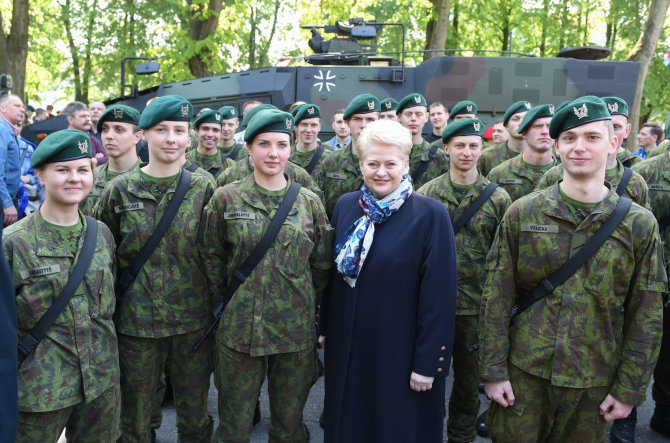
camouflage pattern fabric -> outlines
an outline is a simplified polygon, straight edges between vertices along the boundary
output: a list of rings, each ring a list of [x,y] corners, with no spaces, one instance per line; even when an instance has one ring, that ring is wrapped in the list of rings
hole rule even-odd
[[[128,289],[115,314],[116,332],[139,337],[165,337],[189,332],[206,327],[211,319],[211,312],[217,301],[209,295],[200,253],[207,253],[208,243],[198,245],[197,240],[202,212],[213,191],[213,185],[201,175],[192,174],[190,186],[180,207],[165,234]],[[114,235],[117,245],[117,262],[120,271],[127,268],[151,235],[173,196],[179,177],[175,179],[161,199],[157,201],[142,178],[138,167],[114,180],[103,192],[96,214],[99,219],[107,224]]]
[[[449,171],[449,160],[443,148],[438,147],[432,160],[429,160],[429,154],[432,146],[424,139],[422,145],[414,145],[410,151],[409,162],[409,168],[410,174],[414,188],[418,189],[424,184],[441,175]],[[425,161],[429,161],[428,166],[423,174],[417,180],[417,173],[420,166]]]
[[[547,168],[536,167],[532,167],[523,161],[523,156],[519,155],[493,168],[487,176],[487,179],[500,185],[509,195],[513,201],[532,192],[535,188],[536,184],[548,169],[557,163],[555,159]]]
[[[624,148],[617,151],[617,157],[623,164],[629,166],[627,167],[632,167],[633,165],[642,161],[642,159],[638,156]]]
[[[480,374],[484,380],[509,380],[508,362],[528,373],[550,381],[552,386],[576,388],[609,387],[608,391],[614,398],[629,404],[638,405],[642,403],[659,350],[662,325],[662,293],[666,291],[666,278],[657,224],[649,211],[634,203],[624,219],[605,243],[579,270],[551,293],[533,304],[510,324],[512,307],[526,296],[545,277],[557,270],[610,216],[619,198],[611,188],[609,193],[578,227],[559,191],[559,184],[521,198],[510,206],[502,221],[487,260],[487,278],[482,299],[480,319]]]
[[[18,372],[19,410],[25,412],[40,412],[53,411],[84,403],[89,403],[119,385],[118,343],[112,318],[116,303],[114,292],[114,238],[105,225],[98,223],[96,250],[88,271],[70,301],[32,353],[25,359]],[[82,248],[87,227],[86,219],[80,214],[83,227],[79,238],[68,238],[49,229],[38,211],[4,229],[3,250],[11,269],[14,284],[19,337],[23,337],[47,311],[68,280],[72,268]],[[62,245],[71,240],[77,241],[77,257]]]
[[[230,348],[256,356],[302,351],[313,347],[317,296],[325,287],[332,264],[333,234],[321,202],[316,195],[302,187],[273,244],[245,281],[237,290],[224,311],[216,335],[218,341]],[[258,189],[251,174],[244,179],[217,189],[205,210],[206,225],[203,234],[212,246],[215,255],[207,261],[207,274],[212,278],[213,291],[221,294],[225,277],[229,279],[260,241],[279,205],[278,201],[272,201]]]
[[[599,413],[599,406],[608,393],[607,387],[579,388],[561,387],[553,385],[549,380],[529,374],[510,364],[509,370],[511,383],[515,398],[515,404],[506,408],[492,401],[487,416],[487,425],[490,437],[498,443],[515,442],[546,442],[553,443],[576,442],[604,442],[610,425]]]
[[[486,278],[485,263],[486,256],[489,251],[499,223],[511,202],[510,196],[499,186],[490,197],[455,236],[458,277],[457,315],[478,315],[483,287]],[[484,190],[490,182],[480,174],[471,191],[467,193],[463,200],[459,203],[454,195],[449,172],[431,181],[420,188],[418,192],[441,202],[448,211],[452,221],[457,220]]]
[[[627,197],[642,206],[649,209],[649,191],[646,183],[643,177],[638,173],[634,171],[627,185],[623,196]],[[563,175],[564,166],[560,164],[553,167],[543,175],[536,185],[536,190],[542,190],[552,185],[562,179]],[[617,158],[617,167],[616,174],[609,182],[612,188],[616,190],[623,177],[624,171],[624,165]]]
[[[482,175],[487,176],[492,169],[506,161],[519,155],[520,153],[515,151],[510,148],[507,141],[506,141],[485,149],[484,150],[478,160],[477,167]]]
[[[200,154],[197,150],[193,150],[186,153],[186,160],[198,165],[198,167],[208,172],[215,178],[226,169],[232,166],[235,162],[227,157],[223,162],[221,159],[221,151],[217,152],[215,155],[207,156]]]
[[[244,143],[235,143],[231,146],[226,148],[222,147],[219,147],[219,151],[229,156],[238,144],[241,144],[242,146],[238,151],[234,159],[229,157],[233,162],[236,162],[249,157],[249,154]]]
[[[65,427],[66,440],[72,442],[96,442],[111,443],[116,442],[120,435],[121,392],[118,385],[105,391],[98,397],[88,402],[52,411],[42,412],[19,412],[19,423],[16,443],[54,442],[58,441]]]
[[[215,376],[220,387],[218,399],[220,422],[215,434],[213,441],[220,443],[249,441],[255,406],[264,380],[267,374],[271,413],[269,432],[269,441],[279,443],[304,443],[308,440],[303,425],[303,410],[311,387],[317,378],[318,369],[314,349],[310,348],[297,352],[286,353],[257,357],[229,348],[217,340],[217,355],[218,361]]]
[[[207,171],[196,164],[194,165],[196,166],[195,170],[191,171],[194,164],[191,160],[186,159],[181,168],[183,169],[187,169],[192,172],[192,174],[198,175],[204,178],[211,183],[214,188],[216,188],[216,181],[213,175]],[[139,165],[142,166],[144,165]]]
[[[322,168],[319,167],[330,154],[334,151],[331,145],[324,144],[319,142],[319,146],[315,150],[308,152],[301,152],[294,149],[289,157],[289,161],[299,166],[304,169],[310,164],[319,147],[323,146],[325,148],[323,153],[312,171],[311,176],[320,190],[322,190],[324,185],[323,180]]]
[[[647,160],[656,156],[666,153],[670,150],[670,140],[664,140],[664,141],[654,148],[647,153],[647,157],[646,158]]]
[[[334,152],[326,158],[322,164],[316,167],[322,169],[320,173],[323,177],[323,182],[324,202],[327,215],[331,217],[336,203],[339,198],[346,193],[356,191],[360,189],[363,183],[363,178],[360,169],[358,156],[353,154],[351,142],[344,147]]]
[[[207,399],[210,383],[210,376],[214,368],[214,341],[212,337],[208,338],[193,356],[188,355],[189,350],[202,334],[204,329],[183,334],[162,338],[152,338],[136,337],[119,334],[121,373],[122,404],[121,425],[123,434],[120,442],[150,442],[151,418],[156,388],[167,361],[173,387],[175,405],[177,413],[177,426],[180,442],[193,442],[210,443],[213,429],[213,421],[207,410]]]
[[[94,209],[106,185],[114,178],[122,174],[110,171],[109,168],[109,162],[96,167],[95,172],[95,182],[88,196],[79,203],[79,209],[86,215],[95,216]],[[140,163],[139,157],[133,168],[137,167]]]

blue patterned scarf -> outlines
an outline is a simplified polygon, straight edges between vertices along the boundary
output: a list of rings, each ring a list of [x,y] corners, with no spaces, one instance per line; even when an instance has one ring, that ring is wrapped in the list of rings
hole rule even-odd
[[[338,271],[342,274],[345,281],[353,288],[367,256],[374,238],[375,224],[383,223],[389,219],[391,215],[398,211],[412,193],[413,189],[409,175],[405,173],[399,186],[392,192],[382,199],[377,199],[366,185],[362,185],[359,203],[365,214],[353,223],[347,230],[335,248],[335,261]]]

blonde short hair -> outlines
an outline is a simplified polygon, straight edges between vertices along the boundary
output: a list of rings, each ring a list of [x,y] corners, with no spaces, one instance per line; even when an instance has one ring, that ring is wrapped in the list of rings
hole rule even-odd
[[[410,131],[399,123],[391,120],[377,120],[368,124],[361,134],[357,141],[358,145],[359,156],[361,159],[365,157],[367,148],[373,144],[381,144],[397,146],[400,149],[404,156],[409,157],[412,146],[412,135]]]

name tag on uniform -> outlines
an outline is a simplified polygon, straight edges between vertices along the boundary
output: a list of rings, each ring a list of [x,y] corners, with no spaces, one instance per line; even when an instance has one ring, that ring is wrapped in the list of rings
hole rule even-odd
[[[60,273],[60,267],[57,263],[55,265],[39,267],[27,270],[20,271],[21,278],[25,279],[29,277],[33,277],[57,273]]]
[[[253,220],[255,219],[255,215],[254,213],[244,212],[224,212],[224,219],[226,220],[241,219]]]
[[[670,185],[656,184],[648,184],[648,188],[649,190],[662,191],[670,191]]]
[[[114,207],[114,210],[117,214],[121,212],[131,211],[143,209],[143,205],[142,201],[137,203],[133,203],[124,205],[119,205]]]
[[[508,179],[502,178],[498,180],[498,184],[507,185],[505,184],[514,185],[519,185],[523,184],[523,181],[520,179]]]
[[[559,229],[558,225],[548,225],[526,224],[521,224],[521,231],[524,232],[550,233],[558,233]]]
[[[340,180],[344,180],[347,179],[347,175],[343,174],[333,173],[326,173],[326,177],[329,178]]]

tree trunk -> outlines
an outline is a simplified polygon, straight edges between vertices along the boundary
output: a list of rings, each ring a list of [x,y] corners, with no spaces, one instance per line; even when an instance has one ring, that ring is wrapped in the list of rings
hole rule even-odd
[[[29,30],[29,2],[25,0],[14,0],[11,21],[11,29],[8,34],[4,29],[2,11],[0,11],[0,73],[6,73],[12,75],[13,85],[12,92],[20,97],[26,102],[25,97],[25,85]]]
[[[637,147],[637,133],[641,123],[639,118],[641,101],[644,88],[645,79],[663,29],[663,25],[670,5],[670,0],[649,0],[648,12],[643,29],[637,42],[627,56],[627,60],[638,61],[641,63],[634,101],[630,118],[632,127],[630,136],[628,139],[628,149],[632,150]]]
[[[256,38],[256,30],[257,26],[256,19],[255,8],[252,4],[251,9],[251,13],[250,20],[251,28],[249,38],[249,48],[248,55],[249,65],[249,69],[254,69],[256,66],[255,52],[256,52],[255,42]]]
[[[458,34],[459,30],[459,0],[454,0],[454,11],[451,28],[452,32],[452,41],[451,48],[459,48],[459,38]]]
[[[543,0],[543,7],[541,25],[541,40],[539,48],[540,50],[540,57],[545,57],[546,48],[548,20],[550,4],[549,0]]]
[[[71,12],[71,5],[70,0],[65,0],[65,4],[61,6],[61,18],[63,22],[68,43],[68,47],[71,55],[72,61],[73,76],[75,96],[74,101],[83,101],[82,92],[81,80],[80,63],[78,49],[74,42],[72,33],[70,16]]]
[[[271,31],[268,39],[266,45],[261,49],[259,67],[268,66],[268,53],[273,39],[276,31],[276,27],[279,7],[280,7],[280,0],[275,0],[275,4]]]
[[[445,49],[449,26],[450,6],[450,0],[431,0],[433,7],[433,12],[432,17],[428,24],[426,32],[426,44],[425,49],[429,50],[440,49]],[[443,54],[436,52],[432,53],[428,52],[424,54],[424,61],[425,61],[433,57],[443,55]]]
[[[222,7],[222,0],[209,0],[207,4],[204,2],[197,2],[200,3],[196,10],[189,13],[189,35],[194,44],[207,39],[210,35],[215,33],[217,28]],[[205,77],[213,74],[206,63],[213,58],[214,52],[211,47],[203,46],[194,55],[189,58],[189,67],[191,74],[195,77]],[[189,5],[195,3],[190,0]]]
[[[560,21],[561,25],[561,29],[568,29],[567,19],[568,7],[568,0],[563,0],[561,8],[562,12]],[[559,46],[558,51],[559,51],[565,47],[565,32],[560,32]]]

